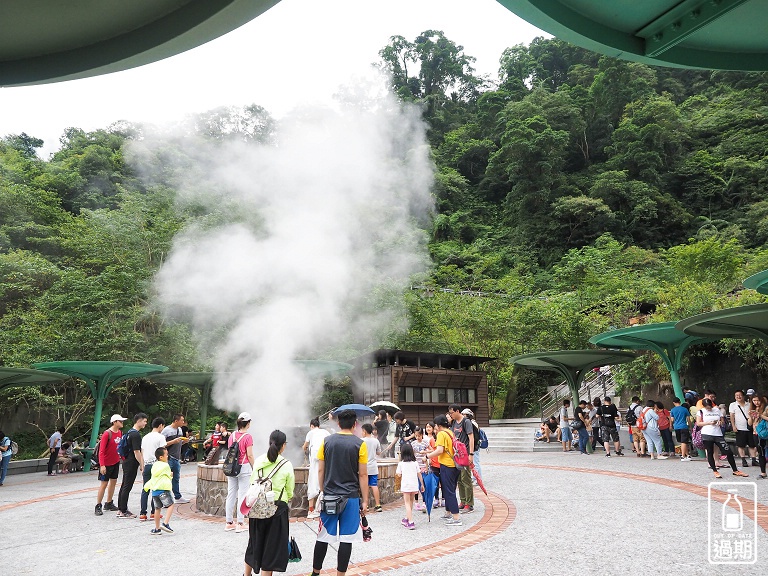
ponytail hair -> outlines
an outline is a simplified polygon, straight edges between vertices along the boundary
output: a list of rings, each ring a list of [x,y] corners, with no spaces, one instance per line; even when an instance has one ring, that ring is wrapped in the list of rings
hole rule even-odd
[[[279,430],[274,430],[270,435],[269,440],[270,444],[267,453],[268,460],[273,463],[276,461],[280,451],[287,441],[286,434]]]

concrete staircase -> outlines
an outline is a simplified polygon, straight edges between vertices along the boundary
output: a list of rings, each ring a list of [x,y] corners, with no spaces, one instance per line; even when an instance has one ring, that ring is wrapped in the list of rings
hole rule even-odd
[[[498,420],[491,420],[489,426],[483,429],[488,437],[490,451],[507,452],[534,452],[534,436],[540,425],[540,420],[537,418],[524,418],[522,419]]]

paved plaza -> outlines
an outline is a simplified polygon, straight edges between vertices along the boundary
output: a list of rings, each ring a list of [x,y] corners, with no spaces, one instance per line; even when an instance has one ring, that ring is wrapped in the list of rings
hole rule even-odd
[[[349,575],[380,573],[395,576],[440,575],[460,572],[467,575],[668,573],[684,575],[751,574],[763,573],[768,557],[768,482],[756,479],[758,468],[746,468],[749,479],[735,479],[723,468],[723,481],[756,482],[758,509],[756,528],[747,503],[743,532],[757,531],[757,563],[753,565],[713,565],[708,562],[707,549],[709,525],[707,487],[712,477],[705,462],[652,461],[632,455],[607,459],[601,451],[589,456],[574,452],[500,453],[492,451],[481,456],[488,497],[478,494],[475,512],[462,515],[462,527],[443,526],[438,509],[428,523],[426,515],[416,511],[416,531],[405,530],[400,524],[403,507],[392,503],[381,513],[370,513],[373,541],[354,545]],[[176,533],[150,536],[151,523],[117,518],[113,512],[97,518],[93,513],[97,486],[95,472],[49,477],[42,473],[9,476],[0,491],[0,521],[4,544],[0,571],[3,575],[46,574],[96,576],[115,569],[123,573],[170,572],[187,576],[240,575],[248,533],[225,532],[223,519],[213,519],[194,511],[196,477],[194,463],[182,466],[181,491],[193,502],[178,506],[171,523]],[[290,526],[305,559],[289,566],[286,574],[309,574],[317,521],[296,521]],[[140,487],[137,483],[132,493],[129,508],[138,514]],[[335,574],[335,551],[329,550],[324,573]],[[727,493],[718,489],[715,497],[724,502]]]

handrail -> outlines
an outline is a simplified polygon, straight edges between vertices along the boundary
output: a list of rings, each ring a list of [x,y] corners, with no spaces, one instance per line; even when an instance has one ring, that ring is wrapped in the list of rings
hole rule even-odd
[[[615,387],[615,382],[612,373],[602,374],[591,370],[585,377],[578,392],[580,399],[586,391],[586,397],[591,400],[591,391],[597,387],[602,392],[602,396],[613,394]],[[539,399],[540,416],[543,421],[546,414],[553,410],[561,400],[572,397],[570,388],[565,380]],[[549,399],[546,403],[544,402],[548,397]]]

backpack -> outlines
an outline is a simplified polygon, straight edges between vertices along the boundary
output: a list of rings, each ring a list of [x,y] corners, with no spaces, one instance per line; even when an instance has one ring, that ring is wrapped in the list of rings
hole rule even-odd
[[[489,443],[488,438],[486,434],[483,429],[478,429],[479,444],[478,445],[480,449],[488,449]]]
[[[646,407],[641,413],[640,417],[636,419],[636,423],[635,426],[640,430],[645,430],[647,427],[647,423],[645,420],[645,416],[648,410],[651,410],[651,408]]]
[[[129,431],[120,438],[117,448],[117,452],[121,459],[124,460],[128,459],[133,450],[132,451],[131,444],[131,432]]]
[[[240,454],[238,445],[239,441],[233,438],[233,443],[229,448],[223,464],[223,473],[225,476],[234,477],[240,474],[241,466],[239,460]]]
[[[637,416],[634,410],[636,410],[634,408],[630,407],[627,411],[625,417],[625,419],[628,425],[633,426],[636,424],[637,420]]]
[[[274,503],[281,498],[284,490],[276,498],[273,492],[271,499],[268,497],[268,493],[272,491],[272,484],[271,479],[287,460],[284,457],[281,462],[275,466],[267,476],[263,477],[263,468],[258,470],[258,476],[250,486],[244,498],[243,503],[246,507],[250,506],[246,517],[251,518],[264,519],[272,517],[277,510],[277,505]]]
[[[768,439],[768,422],[761,418],[757,425],[755,429],[756,433],[760,439]]]
[[[457,439],[455,435],[452,434],[453,459],[457,467],[465,467],[469,466],[469,456],[468,452],[467,447],[464,443]]]

